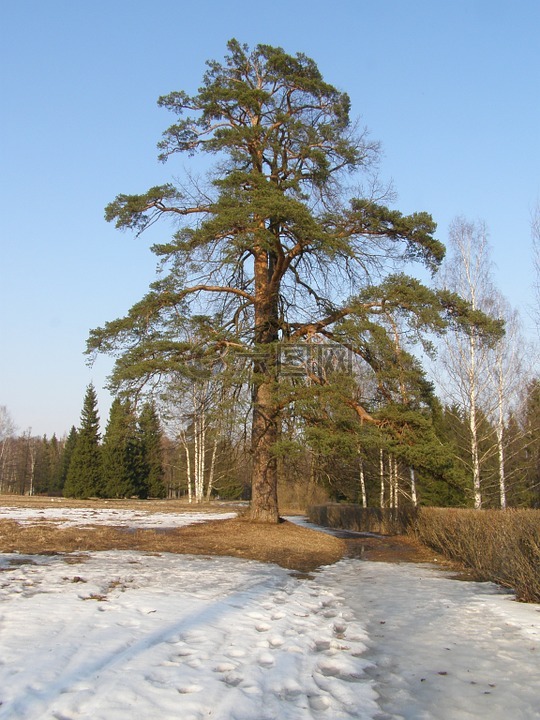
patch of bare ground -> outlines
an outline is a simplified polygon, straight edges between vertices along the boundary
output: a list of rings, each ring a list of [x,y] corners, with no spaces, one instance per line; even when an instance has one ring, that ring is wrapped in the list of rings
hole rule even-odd
[[[435,564],[445,570],[452,571],[457,579],[474,579],[474,573],[461,564],[450,560],[422,544],[415,537],[404,535],[389,536],[385,535],[376,535],[352,533],[345,533],[341,536],[346,543],[348,556],[376,562],[403,563],[426,563]]]
[[[229,556],[274,563],[286,568],[306,572],[337,561],[345,554],[346,548],[342,540],[286,522],[275,525],[254,523],[241,519],[212,521],[163,531],[152,529],[127,530],[110,526],[94,526],[59,528],[52,523],[43,522],[38,525],[22,525],[10,520],[0,521],[0,552],[16,552],[27,554],[71,553],[85,551],[124,550],[136,550],[156,553],[167,552],[185,554]]]
[[[229,556],[274,563],[301,572],[309,572],[320,566],[335,563],[345,555],[373,561],[393,562],[433,563],[464,576],[464,567],[447,560],[409,536],[387,536],[339,532],[337,537],[298,526],[286,521],[275,525],[253,523],[240,515],[237,519],[212,521],[178,528],[154,529],[128,529],[111,526],[91,526],[59,528],[55,523],[41,520],[31,525],[21,525],[11,520],[0,520],[0,552],[18,552],[24,554],[47,554],[113,550],[137,550],[154,553],[168,552],[182,554]],[[38,509],[53,508],[127,509],[153,513],[211,512],[236,510],[242,513],[245,508],[231,503],[188,504],[187,500],[86,500],[8,495],[0,497],[0,506]]]
[[[56,497],[9,495],[0,495],[0,507],[8,507],[42,509],[60,508],[99,509],[124,509],[136,511],[167,513],[190,512],[217,512],[225,506],[227,511],[235,509],[235,503],[222,503],[216,502],[200,504],[191,504],[185,499],[169,499],[165,500],[155,499],[144,500],[132,499],[100,499],[96,498],[80,499]]]

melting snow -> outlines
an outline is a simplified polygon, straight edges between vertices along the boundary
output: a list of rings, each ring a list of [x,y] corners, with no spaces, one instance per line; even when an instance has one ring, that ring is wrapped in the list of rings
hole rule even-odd
[[[10,519],[22,524],[37,524],[41,522],[52,522],[60,528],[90,525],[106,525],[132,528],[181,527],[191,524],[220,519],[236,518],[237,512],[230,513],[220,512],[216,513],[194,512],[172,513],[162,513],[137,510],[106,508],[71,508],[67,507],[43,508],[0,507],[0,519]]]
[[[540,717],[540,606],[522,605],[492,584],[456,581],[434,567],[408,564],[394,565],[347,559],[305,577],[272,565],[238,559],[111,551],[47,556],[0,554],[0,720],[71,720],[78,717],[96,720],[177,720],[297,720],[355,718],[370,720],[463,720],[473,718],[528,720]]]

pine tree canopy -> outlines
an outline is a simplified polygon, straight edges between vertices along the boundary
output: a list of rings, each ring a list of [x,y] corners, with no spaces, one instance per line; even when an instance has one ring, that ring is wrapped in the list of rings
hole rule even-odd
[[[106,208],[105,219],[139,234],[161,219],[170,218],[177,229],[171,238],[152,247],[162,264],[162,275],[127,315],[91,332],[87,352],[120,353],[110,381],[113,389],[139,388],[143,381],[165,382],[197,358],[219,358],[227,365],[237,354],[251,359],[252,409],[252,517],[256,520],[277,522],[277,474],[274,447],[278,441],[281,406],[277,400],[282,347],[302,344],[316,336],[329,344],[343,346],[371,371],[382,392],[396,393],[396,369],[406,354],[396,350],[396,333],[421,339],[425,332],[442,332],[450,324],[467,326],[474,322],[490,331],[488,318],[472,311],[457,295],[432,290],[402,272],[414,262],[435,273],[444,256],[444,245],[434,237],[436,224],[425,211],[406,215],[387,206],[387,199],[375,176],[379,147],[350,117],[350,97],[325,81],[314,61],[302,54],[290,55],[280,48],[259,44],[253,50],[231,39],[224,62],[210,61],[197,94],[176,91],[159,99],[159,105],[177,116],[159,143],[160,160],[170,162],[178,155],[210,154],[216,159],[210,183],[186,180],[185,185],[165,184],[138,195],[120,195]],[[367,408],[356,402],[359,417],[371,418]],[[193,318],[197,317],[198,334],[193,335]],[[408,378],[421,378],[421,372],[411,372]]]

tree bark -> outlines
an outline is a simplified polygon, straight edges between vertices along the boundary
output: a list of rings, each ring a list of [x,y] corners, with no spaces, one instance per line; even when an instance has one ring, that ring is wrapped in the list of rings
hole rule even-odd
[[[365,480],[364,471],[364,467],[362,459],[360,457],[359,468],[359,475],[360,485],[362,500],[362,507],[365,508],[367,507],[367,498]]]
[[[252,479],[251,519],[258,522],[279,523],[279,517],[277,491],[278,473],[275,445],[278,439],[278,420],[279,412],[276,399],[277,379],[277,360],[278,322],[277,289],[274,282],[275,259],[270,251],[260,250],[255,255],[254,271],[255,281],[255,331],[254,335],[256,356],[253,365],[253,389],[252,456],[253,460]]]

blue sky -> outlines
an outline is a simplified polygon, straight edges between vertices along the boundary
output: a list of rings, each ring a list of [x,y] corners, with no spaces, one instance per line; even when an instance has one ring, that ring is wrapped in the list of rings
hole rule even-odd
[[[449,223],[458,215],[485,222],[490,232],[498,286],[529,325],[533,277],[531,263],[530,214],[540,195],[540,43],[540,3],[535,0],[356,0],[275,0],[271,3],[165,0],[157,4],[135,0],[20,0],[0,6],[0,95],[2,104],[0,224],[0,405],[7,406],[20,431],[61,435],[78,422],[86,385],[92,380],[98,389],[103,427],[111,401],[103,387],[112,362],[104,357],[88,369],[83,354],[89,329],[122,315],[141,297],[154,277],[155,259],[148,249],[149,241],[116,231],[103,220],[103,207],[119,193],[136,193],[182,174],[182,162],[157,163],[156,142],[173,117],[156,105],[157,97],[173,90],[196,91],[207,59],[222,59],[228,39],[283,46],[290,53],[303,52],[315,59],[327,81],[350,94],[353,113],[383,146],[382,178],[393,181],[398,196],[395,206],[403,212],[429,211],[438,224],[438,237],[445,242]]]

